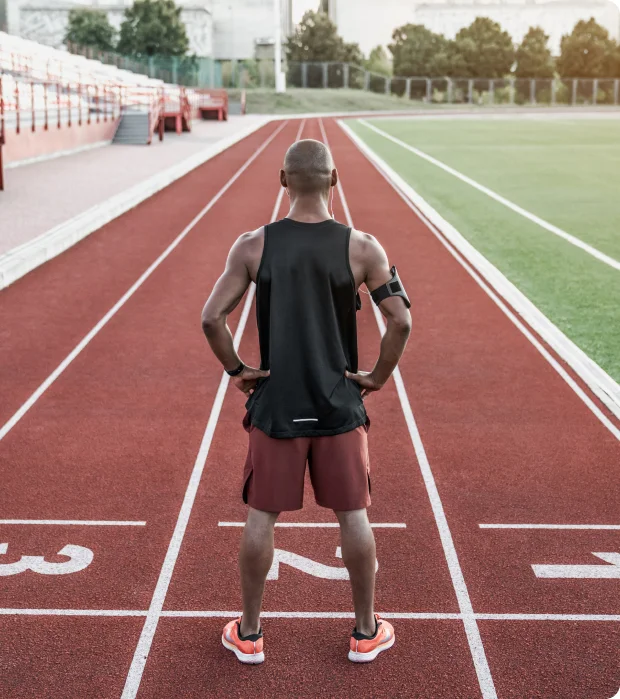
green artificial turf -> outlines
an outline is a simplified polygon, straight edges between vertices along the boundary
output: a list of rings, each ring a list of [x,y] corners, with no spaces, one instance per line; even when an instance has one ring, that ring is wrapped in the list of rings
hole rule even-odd
[[[610,256],[620,261],[620,120],[486,120],[405,120],[374,120],[373,124],[441,161]],[[499,269],[567,335],[616,380],[620,382],[620,272],[500,204],[474,188],[356,122],[349,122],[352,128],[464,236]]]

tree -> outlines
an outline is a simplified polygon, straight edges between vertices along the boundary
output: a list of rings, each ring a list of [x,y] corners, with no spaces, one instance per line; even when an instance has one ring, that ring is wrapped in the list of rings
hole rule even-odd
[[[381,75],[390,76],[392,75],[392,65],[385,49],[379,45],[370,51],[369,58],[364,63],[367,70]]]
[[[515,58],[515,52],[512,39],[509,33],[503,30],[499,24],[486,17],[477,17],[469,26],[460,30],[451,46],[451,53],[452,75],[460,77],[501,78],[510,72]]]
[[[616,63],[617,47],[614,41],[610,39],[607,30],[592,18],[587,21],[581,20],[575,26],[571,34],[563,36],[561,42],[561,52],[557,64],[558,71],[562,77],[573,78],[589,78],[612,77],[617,69]]]
[[[516,54],[516,59],[517,65],[515,73],[518,78],[552,78],[554,75],[554,62],[548,44],[549,36],[545,34],[544,30],[539,27],[530,27],[522,42],[517,49]]]
[[[400,76],[410,76],[431,77],[444,76],[450,72],[450,43],[443,35],[434,33],[422,25],[407,24],[395,29],[392,36],[394,42],[388,46],[394,58],[393,63],[394,74]]]
[[[134,4],[125,10],[125,18],[121,26],[119,43],[117,49],[120,54],[133,56],[184,56],[187,52],[189,44],[185,26],[180,17],[181,8],[176,6],[174,0],[135,0]]]
[[[336,61],[350,62],[359,64],[364,59],[358,44],[346,44],[338,34],[336,26],[324,12],[307,11],[287,43],[287,58],[289,62]]]
[[[113,51],[115,44],[116,32],[110,23],[104,11],[87,7],[70,9],[67,29],[64,39],[64,43],[84,47],[88,47],[103,51]]]

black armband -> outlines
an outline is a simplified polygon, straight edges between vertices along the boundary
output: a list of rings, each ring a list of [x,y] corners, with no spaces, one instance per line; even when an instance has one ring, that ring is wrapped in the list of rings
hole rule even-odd
[[[392,279],[371,292],[371,296],[376,305],[378,305],[384,300],[392,296],[400,296],[408,309],[411,307],[410,301],[399,277],[395,266],[393,266],[390,271],[392,275]]]

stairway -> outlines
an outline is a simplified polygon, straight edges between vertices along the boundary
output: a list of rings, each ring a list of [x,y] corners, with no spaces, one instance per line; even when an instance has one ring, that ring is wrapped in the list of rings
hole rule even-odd
[[[114,143],[144,145],[150,143],[149,124],[149,115],[148,111],[128,110],[123,112],[118,128],[113,140]]]

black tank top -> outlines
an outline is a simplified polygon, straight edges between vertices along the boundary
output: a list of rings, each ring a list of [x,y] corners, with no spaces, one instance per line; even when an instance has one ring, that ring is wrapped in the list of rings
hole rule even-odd
[[[344,376],[345,371],[358,372],[356,319],[357,301],[356,287],[349,263],[349,244],[351,229],[333,220],[314,224],[298,222],[286,218],[265,227],[263,254],[257,276],[256,305],[262,369],[270,370],[269,378],[261,380],[246,405],[251,423],[271,437],[280,438],[335,435],[352,430],[366,423],[367,418],[358,384]]]

